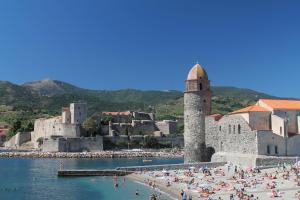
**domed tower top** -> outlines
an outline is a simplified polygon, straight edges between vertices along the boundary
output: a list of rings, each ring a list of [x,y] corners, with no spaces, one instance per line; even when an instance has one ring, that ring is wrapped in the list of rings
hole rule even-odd
[[[191,70],[190,70],[188,75],[187,80],[197,80],[203,78],[207,78],[207,74],[203,67],[197,63],[197,64],[193,66]]]
[[[208,80],[208,76],[205,70],[201,65],[197,64],[196,63],[191,69],[188,74],[186,82],[186,92],[205,91],[210,90],[210,81]]]

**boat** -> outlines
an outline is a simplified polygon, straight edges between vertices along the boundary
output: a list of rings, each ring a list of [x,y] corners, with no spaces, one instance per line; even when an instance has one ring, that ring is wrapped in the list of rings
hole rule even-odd
[[[144,159],[143,162],[152,162],[152,160],[150,160]]]

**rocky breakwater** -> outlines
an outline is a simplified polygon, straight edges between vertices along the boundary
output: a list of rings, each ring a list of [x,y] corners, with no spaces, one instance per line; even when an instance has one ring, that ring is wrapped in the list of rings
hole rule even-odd
[[[146,157],[163,157],[167,158],[180,157],[184,155],[180,152],[175,153],[163,152],[158,152],[136,151],[114,151],[92,152],[82,152],[78,153],[64,152],[43,152],[34,151],[30,152],[1,152],[0,154],[0,158],[11,158],[15,157],[30,158],[96,158],[125,158]]]

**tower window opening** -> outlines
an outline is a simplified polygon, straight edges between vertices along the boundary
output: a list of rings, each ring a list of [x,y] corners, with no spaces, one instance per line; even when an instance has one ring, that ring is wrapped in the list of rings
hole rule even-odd
[[[267,145],[267,154],[270,154],[270,147],[271,146]]]
[[[235,125],[233,125],[233,132],[235,135]]]
[[[239,123],[238,126],[238,134],[241,134],[241,127]]]
[[[275,146],[275,154],[278,154],[278,146]]]
[[[219,127],[219,131],[222,131],[222,127],[220,125]]]
[[[280,135],[282,135],[282,127],[280,127]]]
[[[204,89],[203,88],[202,83],[200,83],[200,90]]]
[[[229,130],[228,131],[230,135],[231,133],[231,125],[230,124],[228,128]]]

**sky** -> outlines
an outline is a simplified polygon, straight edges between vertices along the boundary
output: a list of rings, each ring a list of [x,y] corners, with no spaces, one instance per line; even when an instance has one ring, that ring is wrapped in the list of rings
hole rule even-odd
[[[149,90],[184,90],[184,82],[190,68],[198,62],[205,68],[213,86],[231,86],[251,89],[282,97],[300,97],[299,83],[300,65],[300,1],[285,0],[247,0],[243,1],[221,0],[117,0],[0,0],[0,80],[5,80],[19,84],[30,81],[48,78],[67,82],[84,88],[112,90],[130,88]]]

